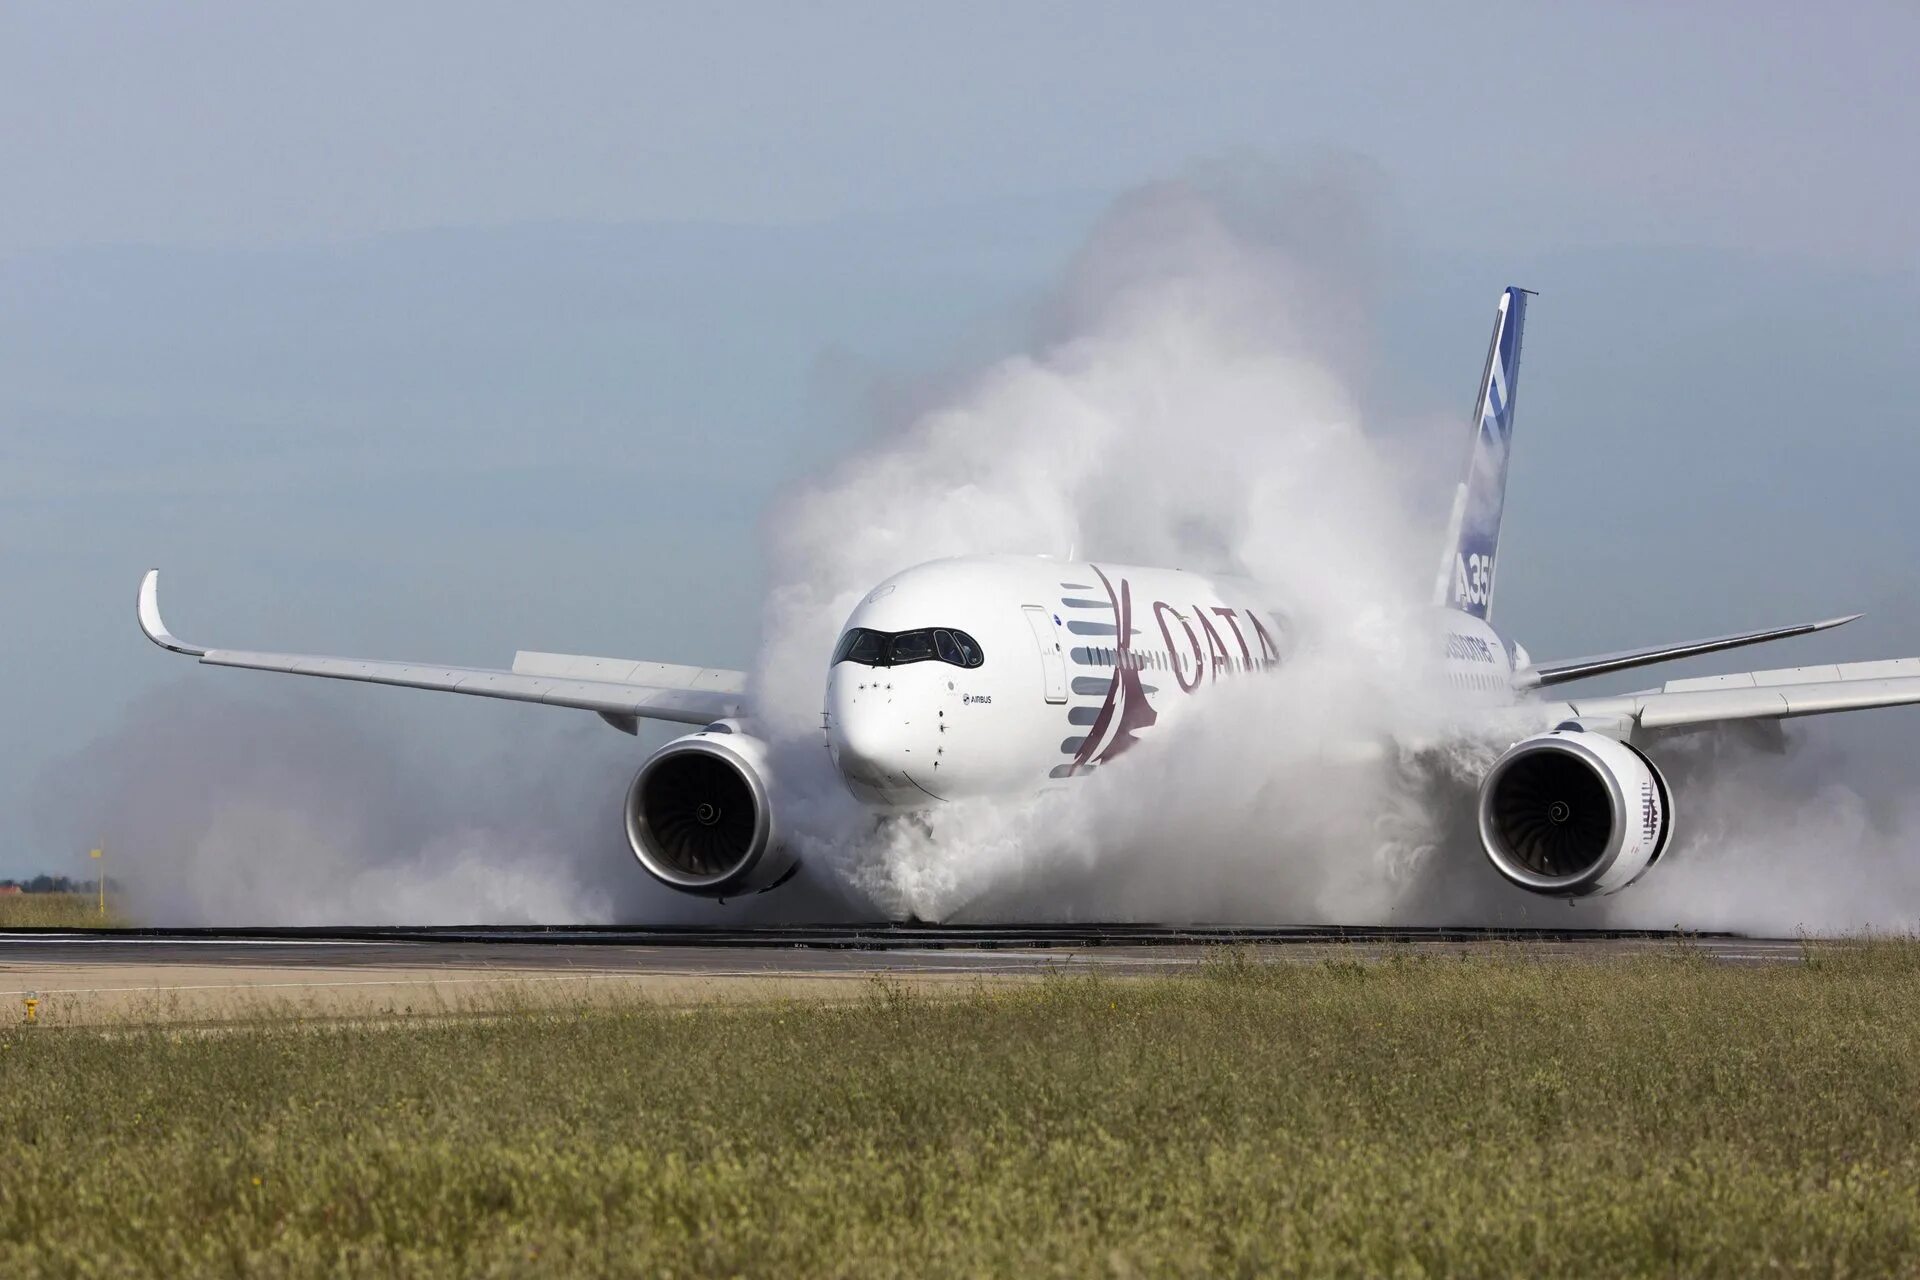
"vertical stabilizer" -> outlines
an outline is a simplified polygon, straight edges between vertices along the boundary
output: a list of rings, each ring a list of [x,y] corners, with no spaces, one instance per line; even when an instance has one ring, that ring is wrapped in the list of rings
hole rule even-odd
[[[1480,385],[1474,438],[1466,478],[1456,493],[1445,552],[1436,583],[1434,603],[1485,619],[1490,612],[1511,440],[1522,334],[1529,291],[1509,286],[1501,295],[1493,335]]]

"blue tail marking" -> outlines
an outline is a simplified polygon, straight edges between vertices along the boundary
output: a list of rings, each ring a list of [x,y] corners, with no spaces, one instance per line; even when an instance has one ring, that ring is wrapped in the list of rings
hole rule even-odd
[[[1511,286],[1503,291],[1479,391],[1476,428],[1467,476],[1456,497],[1447,548],[1436,585],[1435,602],[1485,620],[1492,602],[1525,315],[1529,291]]]

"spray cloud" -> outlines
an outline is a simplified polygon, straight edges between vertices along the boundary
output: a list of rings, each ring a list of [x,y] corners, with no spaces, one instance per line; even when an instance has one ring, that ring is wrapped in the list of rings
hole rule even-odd
[[[531,713],[525,721],[459,741],[427,731],[411,702],[340,697],[340,690],[278,684],[263,692],[236,693],[215,682],[189,678],[133,702],[113,729],[43,774],[37,797],[37,823],[56,847],[81,848],[104,842],[120,908],[142,923],[161,925],[712,923],[720,914],[713,902],[681,896],[655,883],[635,864],[620,826],[619,800],[638,763],[630,742],[591,720]],[[726,915],[727,921],[834,916],[845,909],[798,886],[796,896],[768,895]]]
[[[773,519],[772,581],[758,687],[764,719],[775,740],[813,745],[786,758],[816,770],[822,658],[861,593],[900,568],[944,556],[998,552],[1067,554],[1249,577],[1275,586],[1291,604],[1300,650],[1278,677],[1220,687],[1203,711],[1154,738],[1121,766],[1040,798],[944,806],[931,825],[893,824],[872,835],[856,813],[811,806],[801,839],[887,910],[941,919],[963,914],[1272,919],[1382,913],[1430,837],[1417,800],[1389,761],[1341,759],[1404,723],[1409,710],[1443,717],[1407,619],[1417,616],[1435,539],[1392,454],[1363,432],[1352,387],[1364,341],[1364,197],[1350,182],[1325,176],[1265,186],[1262,199],[1215,183],[1164,183],[1122,200],[1067,271],[1035,349],[987,368],[957,397],[866,448],[826,481],[793,495]],[[1315,848],[1371,851],[1346,860],[1305,856]]]
[[[1494,725],[1435,680],[1423,617],[1442,511],[1467,442],[1464,423],[1435,427],[1446,448],[1368,433],[1355,404],[1366,341],[1366,193],[1347,174],[1278,181],[1242,172],[1147,187],[1119,203],[1067,271],[1031,350],[984,369],[956,395],[869,443],[828,478],[792,494],[770,521],[771,594],[758,679],[766,724],[788,763],[794,830],[811,865],[826,865],[888,913],[938,919],[1097,918],[1806,929],[1910,928],[1920,915],[1920,870],[1911,854],[1912,802],[1872,805],[1841,785],[1833,753],[1765,755],[1713,734],[1661,753],[1677,782],[1681,842],[1656,871],[1622,896],[1567,905],[1504,884],[1481,858],[1471,822],[1472,790],[1506,744],[1541,727],[1535,718]],[[839,625],[866,589],[901,568],[945,556],[1003,552],[1066,555],[1254,577],[1291,600],[1298,651],[1276,676],[1219,687],[1204,708],[1161,727],[1118,765],[1043,796],[944,805],[929,823],[875,823],[837,795],[817,743],[821,673]],[[1413,757],[1389,744],[1435,743]]]

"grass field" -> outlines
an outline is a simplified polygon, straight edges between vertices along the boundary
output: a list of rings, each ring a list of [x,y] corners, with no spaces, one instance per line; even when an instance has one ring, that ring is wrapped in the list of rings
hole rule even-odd
[[[115,909],[110,896],[105,917],[100,914],[98,898],[91,894],[51,893],[0,895],[0,929],[34,927],[88,928],[123,926],[126,922]]]
[[[0,1030],[0,1275],[1235,1275],[1913,1274],[1920,1269],[1920,945],[1884,943],[1811,949],[1806,966],[1719,968],[1688,954],[1582,965],[1506,957],[1268,966],[1229,952],[1192,978],[1145,981],[1067,978],[960,997],[912,996],[882,984],[855,1005],[693,1009],[561,1007],[402,1023],[307,1025],[285,1020],[204,1029]]]

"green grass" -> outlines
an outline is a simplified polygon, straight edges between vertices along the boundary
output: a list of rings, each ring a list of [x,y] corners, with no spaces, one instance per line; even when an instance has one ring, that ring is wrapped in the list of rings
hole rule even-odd
[[[1191,978],[1138,982],[1072,979],[958,997],[913,996],[883,984],[853,1006],[559,1008],[389,1026],[268,1023],[204,1030],[0,1030],[0,1275],[1265,1275],[1913,1274],[1920,1269],[1920,946],[1883,943],[1810,948],[1806,966],[1735,970],[1689,954],[1594,964],[1536,962],[1521,956],[1269,967],[1229,952]]]
[[[127,923],[115,908],[110,896],[105,917],[100,914],[98,898],[91,894],[69,893],[37,893],[0,896],[0,929],[39,927],[52,928],[84,928],[121,927]]]

